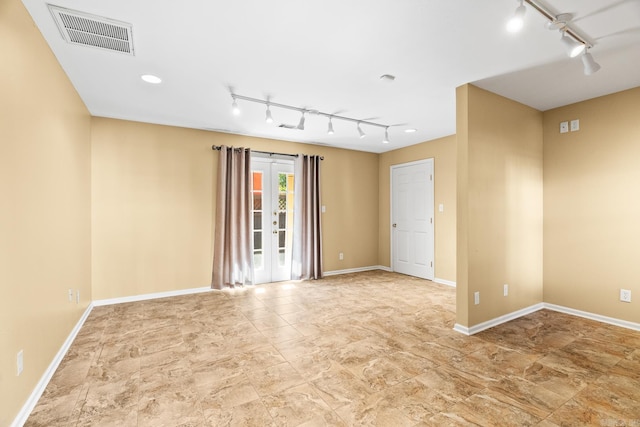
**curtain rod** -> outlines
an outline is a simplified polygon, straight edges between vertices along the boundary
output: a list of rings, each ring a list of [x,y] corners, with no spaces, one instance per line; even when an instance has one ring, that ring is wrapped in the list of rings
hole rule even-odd
[[[296,154],[281,153],[273,152],[269,152],[254,150],[251,151],[255,153],[265,154],[271,156],[275,155],[282,156],[298,157],[300,155]],[[219,146],[213,145],[212,150],[220,151],[222,147],[223,146],[217,145]],[[324,160],[324,156],[320,156],[320,160]]]

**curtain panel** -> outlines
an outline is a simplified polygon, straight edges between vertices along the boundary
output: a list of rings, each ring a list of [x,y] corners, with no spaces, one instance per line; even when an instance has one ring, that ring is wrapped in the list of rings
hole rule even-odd
[[[294,223],[292,257],[292,279],[319,279],[323,277],[322,244],[321,211],[320,166],[322,158],[318,156],[299,155],[294,162],[295,183],[294,188]]]
[[[252,201],[251,154],[249,149],[222,146],[219,152],[215,228],[212,282],[211,287],[215,289],[253,284],[253,264],[251,223]]]

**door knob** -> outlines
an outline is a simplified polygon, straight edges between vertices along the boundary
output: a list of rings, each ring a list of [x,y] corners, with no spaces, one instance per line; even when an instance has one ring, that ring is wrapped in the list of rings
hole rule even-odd
[[[392,228],[395,228],[397,227],[397,224],[395,223],[394,222],[392,226],[394,227]]]
[[[277,225],[277,221],[273,221],[273,225]]]

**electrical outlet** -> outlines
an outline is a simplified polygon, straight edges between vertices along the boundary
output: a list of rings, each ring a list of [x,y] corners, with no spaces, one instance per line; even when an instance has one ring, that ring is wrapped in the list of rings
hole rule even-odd
[[[569,130],[569,125],[568,121],[564,121],[560,123],[560,133],[567,133]]]
[[[480,303],[480,295],[479,291],[474,293],[474,303],[475,305],[479,305]]]
[[[509,286],[508,284],[504,284],[503,287],[503,294],[504,296],[508,296],[508,286]]]
[[[23,350],[20,350],[17,354],[17,360],[16,358],[17,368],[17,374],[19,377],[23,371],[24,366],[23,355]]]
[[[630,290],[620,289],[620,301],[625,302],[631,302],[631,292]]]
[[[78,290],[76,290],[76,303],[79,304],[80,300],[80,291]]]
[[[341,251],[339,254],[339,260],[344,260],[344,255]]]
[[[73,291],[72,289],[68,289],[68,298],[69,302],[73,302]]]

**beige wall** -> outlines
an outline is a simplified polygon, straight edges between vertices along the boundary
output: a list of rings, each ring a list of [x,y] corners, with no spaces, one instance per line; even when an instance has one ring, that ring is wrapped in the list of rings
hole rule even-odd
[[[542,301],[542,204],[543,166],[542,113],[529,107],[470,85],[458,88],[457,122],[458,156],[458,248],[457,283],[458,313],[457,324],[470,327]],[[480,291],[480,305],[473,304],[473,295]],[[503,284],[509,284],[509,297],[503,297]],[[467,306],[467,314],[461,311]]]
[[[19,0],[3,0],[0,4],[0,125],[0,194],[2,198],[0,213],[0,284],[2,291],[0,302],[0,426],[7,426],[12,422],[91,300],[90,269],[90,116],[22,4]],[[16,356],[19,350],[24,351],[24,371],[19,377],[16,372]],[[81,303],[68,302],[68,288],[80,291]]]
[[[435,218],[434,228],[435,238],[435,254],[434,258],[435,278],[455,282],[456,276],[456,137],[454,135],[446,137],[381,154],[379,161],[379,223],[378,234],[379,238],[378,259],[379,265],[391,267],[390,252],[390,171],[391,166],[430,158],[434,158],[434,188]],[[444,204],[444,212],[438,211],[438,204]]]
[[[167,291],[209,286],[211,278],[213,224],[215,208],[214,182],[216,178],[217,153],[211,150],[212,144],[250,147],[256,150],[289,153],[319,154],[325,158],[322,164],[322,198],[327,211],[323,216],[323,249],[325,260],[324,271],[332,271],[377,265],[378,247],[378,158],[376,154],[212,132],[100,118],[92,118],[92,205],[93,209],[92,254],[94,299],[104,299]],[[344,252],[344,261],[339,261],[338,252]]]
[[[630,90],[544,112],[544,301],[551,303],[634,322],[639,323],[640,277],[640,163],[640,87]],[[580,119],[580,131],[559,134],[559,122]],[[619,288],[632,290],[632,303],[619,302]]]
[[[211,267],[212,157],[211,144],[207,132],[93,117],[92,122],[92,279],[94,300],[205,286],[210,282]]]

